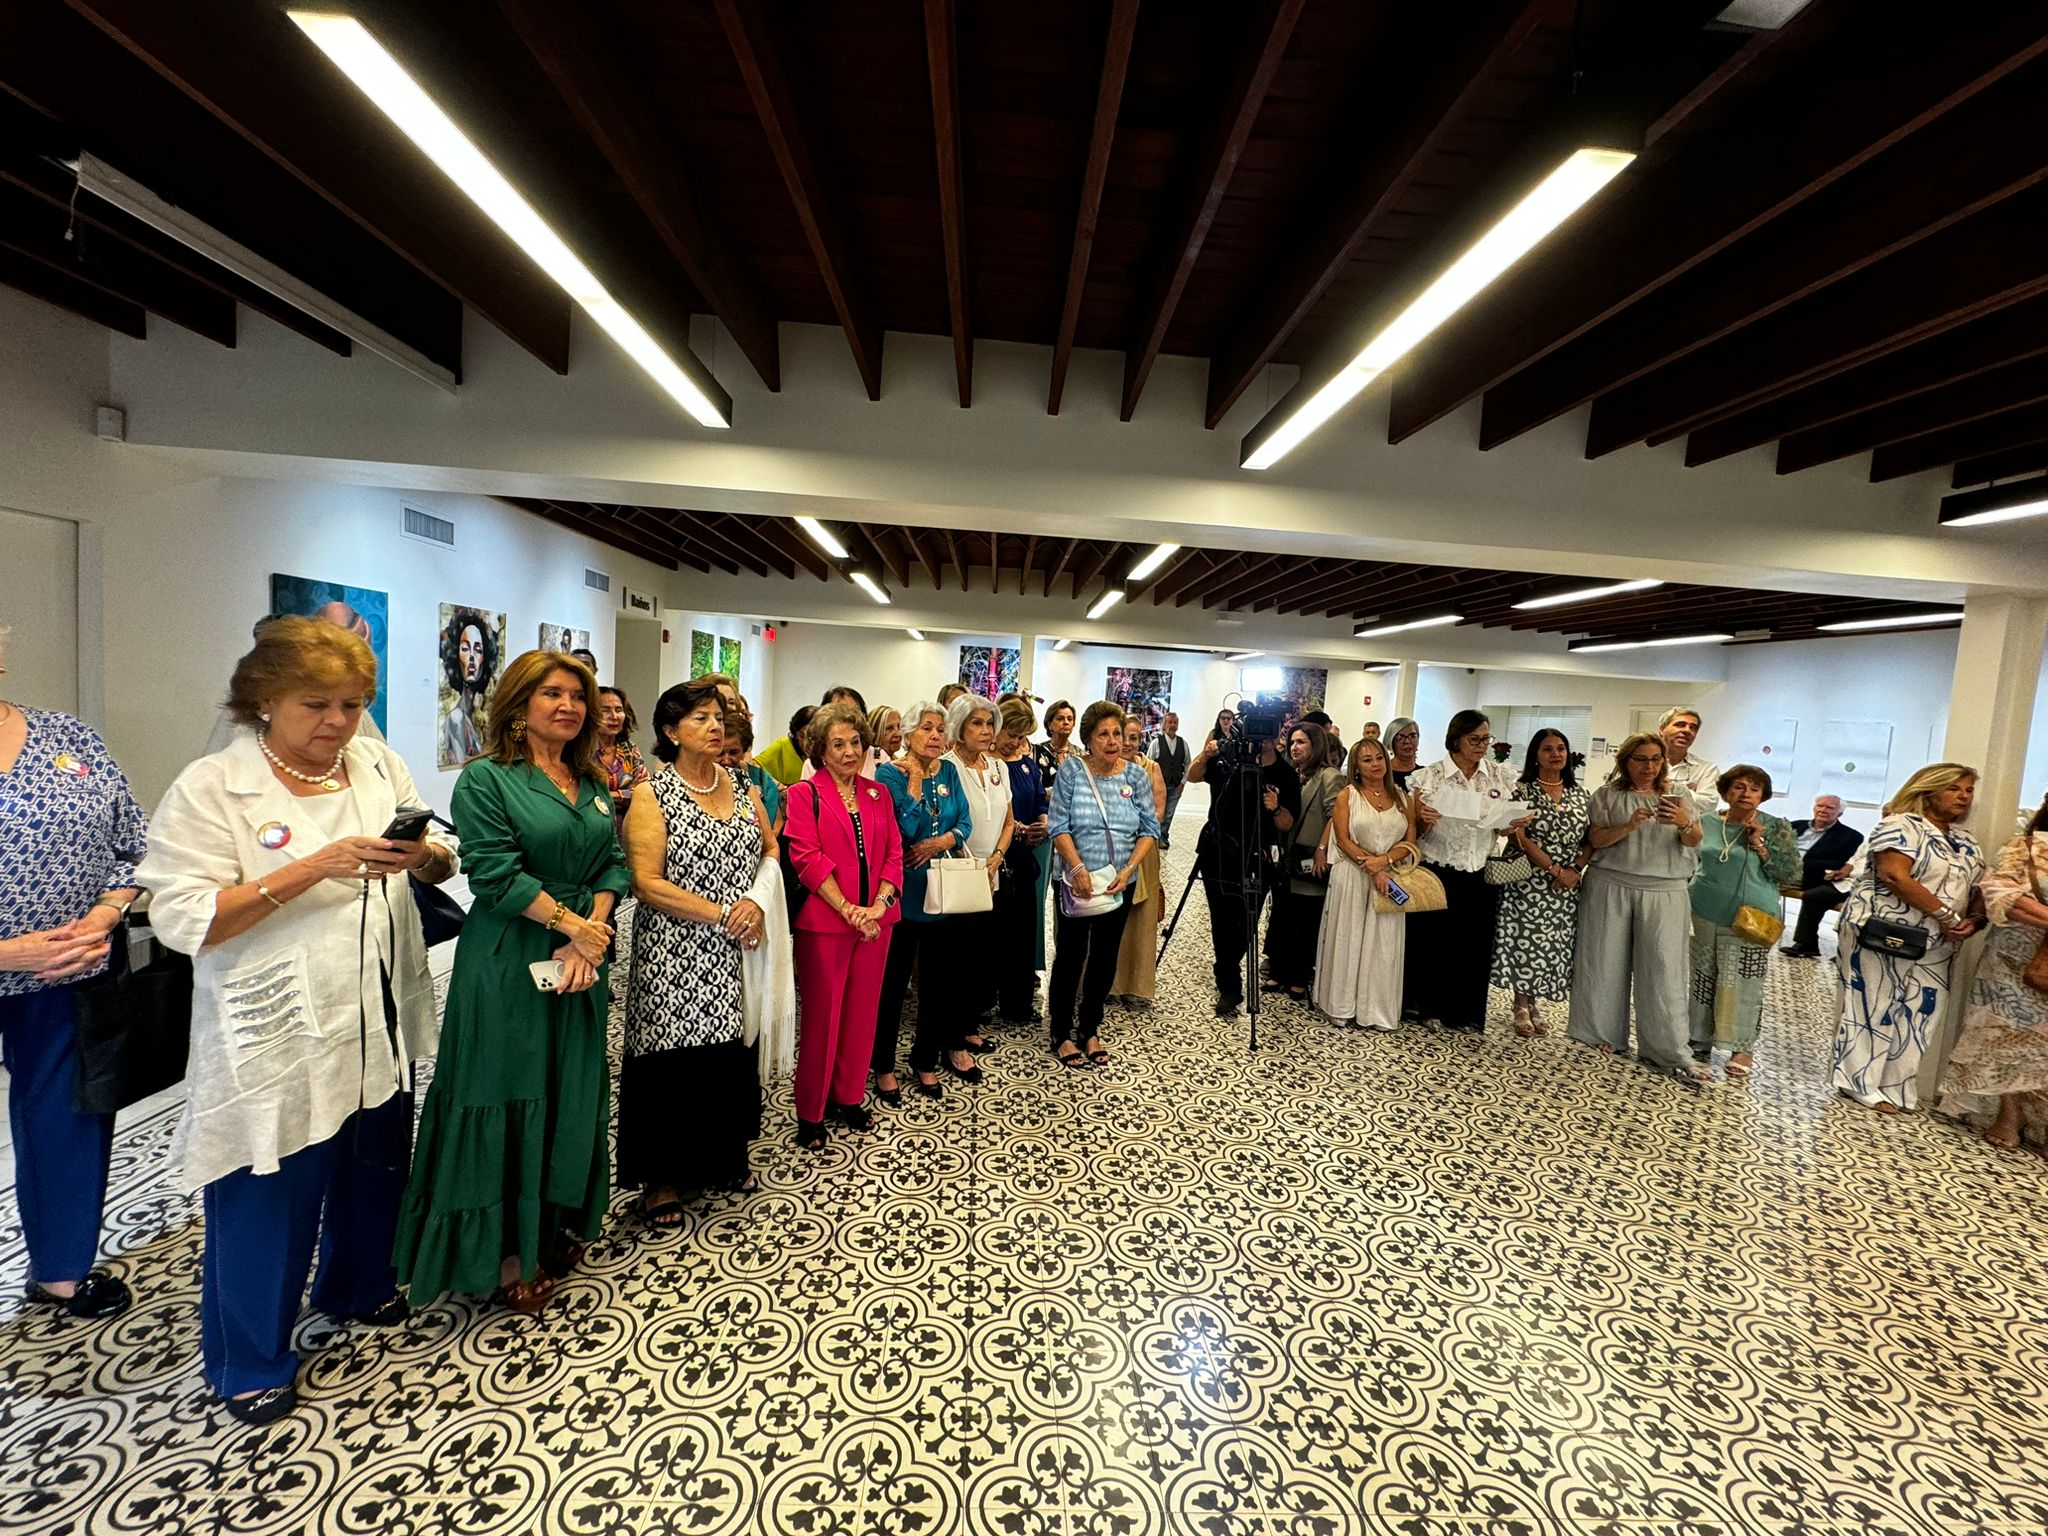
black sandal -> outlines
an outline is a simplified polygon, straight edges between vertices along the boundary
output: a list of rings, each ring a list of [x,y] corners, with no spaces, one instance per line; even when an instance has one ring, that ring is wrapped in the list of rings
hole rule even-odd
[[[878,1101],[887,1107],[894,1108],[902,1107],[903,1099],[903,1089],[899,1081],[898,1087],[891,1089],[884,1089],[878,1085],[875,1089],[875,1095]]]
[[[1109,1053],[1100,1043],[1099,1036],[1088,1037],[1097,1040],[1097,1049],[1085,1051],[1086,1059],[1095,1066],[1101,1067],[1109,1064],[1111,1058]]]
[[[943,1089],[941,1085],[936,1079],[936,1072],[933,1072],[934,1081],[928,1083],[924,1081],[922,1074],[918,1077],[914,1085],[918,1093],[922,1096],[932,1100],[939,1100],[943,1098]]]
[[[685,1204],[679,1199],[672,1196],[668,1199],[651,1203],[643,1197],[641,1204],[641,1215],[648,1224],[658,1230],[671,1231],[678,1229],[683,1223],[686,1212]]]
[[[1087,1059],[1076,1046],[1071,1052],[1064,1052],[1055,1046],[1053,1053],[1057,1062],[1071,1069],[1084,1069],[1088,1064]],[[1072,1046],[1072,1041],[1064,1040],[1059,1043],[1064,1046]]]
[[[829,1120],[834,1121],[857,1133],[865,1133],[874,1130],[874,1119],[872,1113],[862,1104],[844,1105],[828,1101],[826,1113]]]
[[[821,1151],[826,1147],[828,1139],[826,1125],[822,1122],[811,1122],[798,1118],[795,1139],[798,1146],[806,1151]]]
[[[970,1085],[982,1083],[985,1074],[980,1066],[972,1064],[963,1069],[955,1065],[949,1058],[942,1056],[940,1064],[942,1069]]]

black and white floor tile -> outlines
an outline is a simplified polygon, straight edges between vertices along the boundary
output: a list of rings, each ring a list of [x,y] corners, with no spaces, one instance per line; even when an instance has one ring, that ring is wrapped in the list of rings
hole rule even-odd
[[[197,1372],[198,1209],[162,1175],[175,1105],[125,1125],[116,1148],[109,1250],[140,1299],[128,1316],[96,1328],[36,1312],[0,1317],[0,1532],[189,1536],[193,1533],[803,1533],[807,1536],[1043,1536],[1640,1533],[1819,1536],[2048,1532],[2048,1162],[1999,1154],[1928,1115],[1881,1120],[1827,1093],[1832,972],[1774,956],[1768,1033],[1754,1081],[1703,1095],[1560,1039],[1340,1031],[1293,1003],[1268,1006],[1252,1053],[1246,1023],[1212,1018],[1199,895],[1163,966],[1159,1005],[1113,1016],[1108,1069],[1057,1068],[1032,1031],[1007,1034],[982,1086],[907,1106],[814,1157],[788,1144],[786,1108],[757,1152],[761,1192],[700,1202],[677,1234],[644,1231],[625,1205],[545,1316],[518,1317],[458,1298],[388,1333],[305,1318],[301,1413],[264,1431],[239,1430],[213,1407]],[[17,1295],[24,1261],[11,1203],[0,1217],[0,1286]]]

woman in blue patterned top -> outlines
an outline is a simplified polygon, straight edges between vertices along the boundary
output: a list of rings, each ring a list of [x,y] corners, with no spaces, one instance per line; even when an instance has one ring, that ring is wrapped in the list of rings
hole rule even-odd
[[[902,1009],[913,970],[918,978],[918,1016],[910,1063],[920,1095],[935,1099],[943,1096],[937,1075],[942,1059],[947,1069],[968,1082],[980,1081],[981,1071],[963,1044],[968,1024],[959,1011],[963,967],[972,953],[956,933],[964,919],[935,916],[924,911],[929,862],[964,851],[973,828],[970,806],[954,764],[946,759],[945,713],[936,703],[920,702],[902,711],[904,752],[900,761],[883,764],[876,775],[893,799],[903,846],[904,884],[899,910],[903,916],[892,935],[881,990],[872,1060],[877,1097],[890,1106],[901,1104],[902,1090],[896,1067]]]
[[[146,821],[120,769],[97,734],[73,716],[0,702],[0,980],[0,1043],[7,1072],[17,1200],[29,1255],[28,1302],[59,1307],[75,1318],[108,1318],[128,1308],[131,1296],[123,1281],[94,1266],[110,1159],[112,1115],[80,1114],[71,1108],[76,1069],[74,988],[105,969],[111,950],[109,937],[136,896],[135,867],[145,852]],[[0,628],[0,673],[4,673],[5,628]]]
[[[1055,907],[1055,953],[1050,986],[1052,1051],[1065,1066],[1106,1065],[1110,1058],[1099,1037],[1104,1003],[1114,979],[1123,928],[1128,916],[1127,886],[1160,836],[1150,780],[1140,766],[1124,761],[1123,709],[1101,700],[1084,711],[1079,733],[1086,755],[1063,762],[1054,786],[1048,825],[1065,889]],[[1071,913],[1069,906],[1112,895],[1116,904],[1094,915]]]

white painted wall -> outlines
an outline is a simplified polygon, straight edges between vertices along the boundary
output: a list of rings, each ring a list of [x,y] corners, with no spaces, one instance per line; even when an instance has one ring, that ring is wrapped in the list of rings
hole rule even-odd
[[[762,620],[728,614],[695,612],[667,608],[662,613],[663,637],[660,687],[664,689],[692,678],[691,649],[693,632],[701,631],[741,643],[738,683],[743,697],[757,707],[772,697],[772,678],[777,646],[766,638],[767,624]],[[759,743],[764,746],[772,734]]]
[[[1711,758],[1714,741],[1723,735],[1719,701],[1726,691],[1719,681],[1579,677],[1487,669],[1479,677],[1477,706],[1493,713],[1495,736],[1515,742],[1518,749],[1526,743],[1526,732],[1508,724],[1508,710],[1579,709],[1590,711],[1590,723],[1583,733],[1572,733],[1574,750],[1589,752],[1593,738],[1605,740],[1610,752],[1628,734],[1634,712],[1683,706],[1700,710],[1705,724],[1701,745]],[[1590,766],[1601,774],[1612,769],[1610,761]],[[1739,648],[1726,652],[1731,657],[1745,653]]]

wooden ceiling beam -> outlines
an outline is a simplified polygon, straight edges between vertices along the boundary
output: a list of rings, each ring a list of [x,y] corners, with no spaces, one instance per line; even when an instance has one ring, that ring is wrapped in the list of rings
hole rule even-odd
[[[1366,575],[1348,589],[1332,594],[1325,612],[1327,617],[1349,612],[1355,603],[1379,601],[1402,592],[1421,583],[1427,583],[1425,590],[1433,590],[1446,579],[1463,579],[1463,569],[1423,567],[1387,564]]]
[[[1940,429],[1957,426],[2026,405],[2048,401],[2048,359],[2037,358],[1988,372],[1961,383],[1922,394],[1809,431],[1788,436],[1778,444],[1777,473],[1789,474]]]
[[[1994,453],[2020,448],[2048,438],[2048,405],[2034,404],[1882,447],[1873,454],[1869,480],[1878,483]]]
[[[1377,587],[1354,595],[1336,612],[1347,612],[1354,619],[1382,618],[1389,621],[1427,606],[1440,608],[1449,604],[1462,594],[1479,573],[1463,568],[1411,568]]]
[[[1155,606],[1160,605],[1183,589],[1190,583],[1198,580],[1238,557],[1226,551],[1197,550],[1189,552],[1190,558],[1178,563],[1170,577],[1163,573],[1150,586],[1149,591]]]
[[[2048,66],[2038,65],[2009,77],[1819,192],[1757,232],[1487,391],[1482,412],[1480,448],[1491,449],[1788,306],[2048,179],[2048,160],[2026,127],[2038,118]]]
[[[2048,293],[2048,187],[2041,187],[1916,244],[1789,307],[1770,320],[1723,338],[1596,400],[1587,433],[1586,457],[1598,457],[1635,442],[1669,440],[1696,426],[1794,391],[2013,304]]]
[[[1240,309],[1223,325],[1209,372],[1206,425],[1215,428],[1352,262],[1362,246],[1395,215],[1405,197],[1426,178],[1458,125],[1478,105],[1500,71],[1541,26],[1569,21],[1570,9],[1558,0],[1490,0],[1486,4],[1438,8],[1420,35],[1399,49],[1371,52],[1353,94],[1365,107],[1327,155],[1312,202],[1314,224],[1278,243],[1279,255],[1258,278]]]
[[[991,595],[995,595],[999,592],[1001,571],[1001,534],[992,532],[989,536],[991,576]]]
[[[1082,541],[1079,537],[1068,538],[1058,559],[1048,568],[1044,582],[1043,595],[1049,599],[1053,584],[1065,569]]]
[[[68,273],[0,246],[0,283],[137,340],[146,340],[146,317],[141,306],[115,296]]]
[[[830,194],[830,187],[813,157],[805,124],[772,34],[768,7],[759,0],[714,0],[723,29],[818,271],[852,351],[854,363],[870,400],[881,398],[882,327]]]
[[[739,575],[740,564],[719,542],[707,536],[700,527],[684,521],[684,514],[674,509],[652,509],[629,504],[588,503],[595,517],[614,519],[619,524],[651,538],[665,536],[673,540],[679,553],[686,552],[706,570],[716,569],[728,575]]]
[[[1955,465],[1951,478],[1951,489],[1958,489],[1990,483],[2048,469],[2048,434],[2043,434],[2040,440],[1985,455],[1965,459]]]
[[[1078,600],[1083,589],[1098,576],[1121,545],[1114,541],[1107,541],[1091,552],[1084,564],[1076,566],[1074,578],[1074,597]]]
[[[907,571],[901,578],[896,575],[896,566],[901,562],[892,562],[881,541],[864,523],[844,524],[852,529],[859,544],[855,551],[857,564],[865,564],[857,558],[863,547],[872,557],[881,576],[895,581],[899,589],[907,585]]]
[[[936,157],[937,199],[959,404],[964,409],[971,406],[973,338],[970,326],[964,174],[964,135],[959,96],[958,24],[956,0],[924,0],[923,9]]]
[[[1901,349],[1874,362],[1697,429],[1686,440],[1686,463],[1689,467],[1712,462],[1799,432],[1818,428],[2028,359],[2048,355],[2048,296],[2021,303]]]
[[[1351,617],[1356,621],[1375,620],[1394,624],[1449,609],[1458,609],[1463,623],[1486,623],[1484,616],[1499,593],[1521,586],[1526,578],[1511,574],[1485,574],[1465,572],[1460,578],[1429,587],[1421,587],[1393,602],[1380,601],[1368,608],[1355,606]]]
[[[1194,575],[1190,581],[1178,584],[1173,589],[1171,595],[1176,608],[1185,606],[1199,597],[1207,584],[1243,567],[1248,556],[1240,552],[1218,552],[1206,568]],[[1155,593],[1155,605],[1161,600]]]
[[[1026,535],[1024,553],[1020,566],[1019,597],[1027,595],[1028,583],[1034,567],[1037,540],[1036,536]]]
[[[22,154],[90,152],[460,377],[462,304],[436,282],[88,21],[61,5],[0,5],[0,141],[20,144]],[[80,212],[95,219],[116,217],[115,210],[91,197],[79,197]],[[67,172],[59,196],[68,208],[76,192],[76,178]]]
[[[640,557],[669,570],[688,564],[701,571],[709,572],[709,565],[673,547],[665,548],[645,536],[600,519],[586,505],[581,511],[571,505],[544,499],[500,498],[512,506],[575,531],[606,545]]]
[[[942,537],[952,563],[960,575],[962,593],[968,592],[969,587],[969,578],[967,566],[961,555],[958,541],[953,531],[949,529],[941,530]]]
[[[1108,29],[1104,44],[1091,135],[1081,177],[1074,232],[1053,354],[1047,409],[1052,416],[1059,413],[1081,309],[1137,19],[1139,0],[1111,0]]]
[[[1272,596],[1280,592],[1300,587],[1305,580],[1313,582],[1321,568],[1321,562],[1313,558],[1294,557],[1290,565],[1276,572],[1269,571],[1257,582],[1247,587],[1239,589],[1233,594],[1239,602],[1249,604],[1255,612],[1268,606]]]
[[[1138,596],[1155,590],[1159,584],[1170,578],[1180,567],[1193,561],[1200,551],[1183,548],[1167,558],[1163,564],[1142,582],[1128,584],[1126,603],[1134,603]],[[1141,562],[1134,560],[1132,566]]]
[[[6,183],[0,183],[0,242],[28,259],[42,262],[67,275],[141,307],[224,347],[234,348],[236,340],[235,300],[91,224],[75,227],[65,211]]]
[[[1279,612],[1302,611],[1317,604],[1321,596],[1340,590],[1354,579],[1345,563],[1320,562],[1295,585],[1278,588],[1256,599],[1253,605],[1255,611],[1270,609]]]
[[[1327,615],[1344,611],[1343,606],[1353,594],[1372,589],[1396,573],[1412,574],[1419,568],[1402,566],[1381,562],[1353,563],[1350,569],[1318,592],[1315,606]]]
[[[547,0],[498,0],[499,7],[671,255],[676,259],[771,393],[780,389],[777,322],[750,264],[739,258],[698,199],[693,182],[660,115],[658,83],[633,67],[586,8],[560,5]]]
[[[1684,587],[1630,595],[1629,599],[1568,609],[1530,611],[1507,618],[1505,626],[1518,630],[1563,633],[1607,633],[1619,627],[1672,620],[1689,622],[1704,628],[1714,616],[1766,606],[1776,607],[1796,595],[1739,589]]]
[[[1931,49],[1906,0],[1873,0],[1853,7],[1814,5],[1784,28],[1778,47],[1793,46],[1810,31],[1824,35],[1745,106],[1739,126],[1700,136],[1675,152],[1651,177],[1596,208],[1519,270],[1446,323],[1406,365],[1395,384],[1388,437],[1398,443],[1752,233],[2048,50],[2048,19],[2031,7],[2012,7]]]
[[[906,526],[898,530],[911,551],[930,577],[935,592],[942,588],[942,566],[929,551],[927,538],[919,537],[917,532]]]
[[[1127,348],[1119,417],[1129,422],[1158,355],[1303,8],[1305,0],[1259,0],[1247,44],[1239,54],[1240,65],[1207,138],[1183,211],[1171,225],[1174,235],[1150,277],[1139,282],[1133,291],[1144,296]]]
[[[664,509],[664,521],[688,531],[688,535],[707,548],[716,550],[757,576],[768,576],[770,567],[766,559],[751,542],[725,528],[718,514],[691,509]]]
[[[1212,606],[1230,607],[1238,600],[1238,594],[1259,575],[1270,571],[1287,557],[1275,554],[1270,554],[1248,559],[1243,568],[1218,582],[1204,587],[1200,597],[1201,606],[1206,609]]]
[[[761,539],[779,549],[800,567],[822,581],[829,582],[835,573],[829,561],[784,517],[769,515],[746,518],[734,513],[735,520],[747,522]]]
[[[72,8],[428,274],[558,374],[568,369],[569,299],[457,193],[402,134],[357,92],[278,9],[259,0],[212,0],[205,25],[196,25],[182,7],[165,7],[148,0],[69,0]]]
[[[779,542],[767,535],[773,520],[766,518],[751,518],[727,512],[701,512],[698,516],[712,519],[720,532],[730,541],[753,551],[775,571],[786,579],[795,580],[799,567],[797,559]]]

